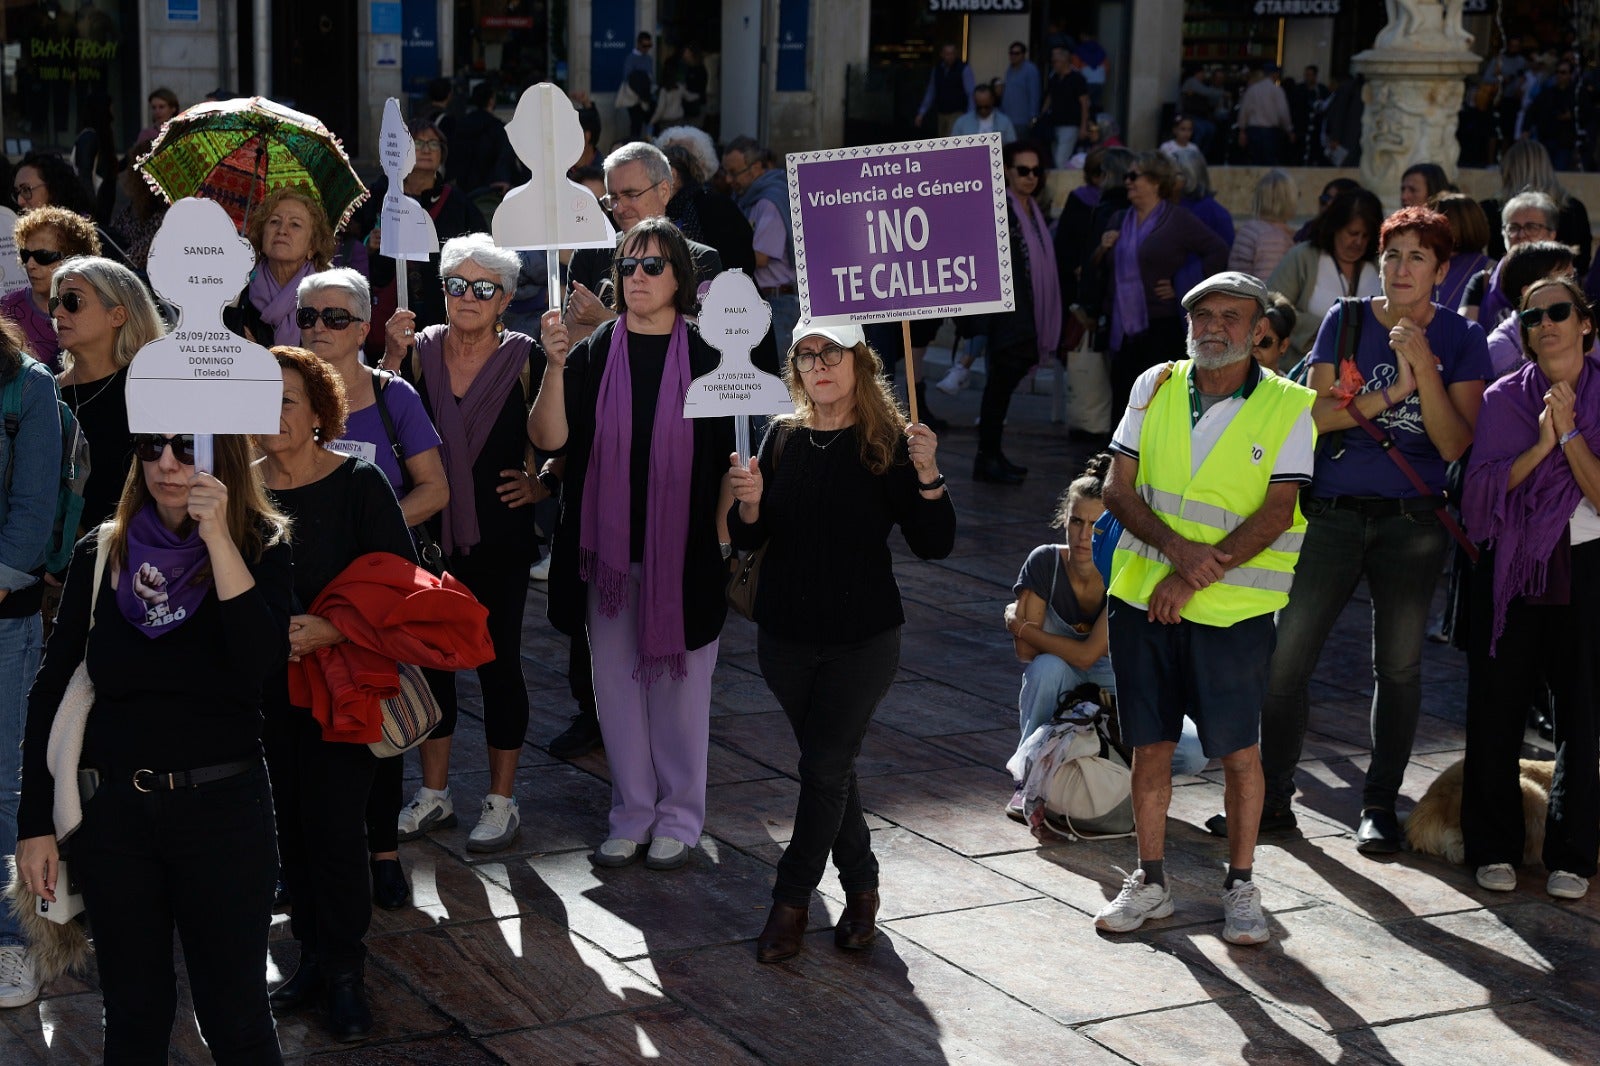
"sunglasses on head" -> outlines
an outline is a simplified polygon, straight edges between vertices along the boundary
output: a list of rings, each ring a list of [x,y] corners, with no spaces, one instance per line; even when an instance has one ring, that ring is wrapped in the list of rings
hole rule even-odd
[[[195,438],[193,434],[183,434],[170,437],[160,434],[135,434],[133,438],[134,450],[139,459],[146,462],[156,462],[160,460],[165,449],[170,444],[173,450],[174,457],[180,464],[193,465],[195,461]]]
[[[320,309],[309,307],[302,307],[297,310],[295,320],[298,327],[303,331],[313,328],[319,320],[329,329],[339,331],[347,329],[352,323],[364,321],[342,308],[331,307]]]
[[[1019,177],[1043,177],[1046,169],[1041,165],[1033,166],[1014,165],[1013,169]]]
[[[42,266],[50,266],[66,258],[66,253],[44,249],[32,250],[25,248],[19,248],[18,256],[22,264],[26,266],[30,258]]]
[[[48,301],[48,310],[52,315],[60,308],[64,308],[68,313],[77,314],[87,303],[87,298],[77,292],[69,291],[57,296],[50,297]]]
[[[624,257],[617,261],[619,275],[624,279],[632,277],[636,269],[642,267],[646,275],[652,277],[660,276],[668,264],[667,258],[660,256],[647,256],[642,258],[636,257]]]
[[[462,277],[453,275],[445,278],[443,284],[446,292],[450,297],[461,298],[470,290],[475,298],[480,301],[490,301],[502,288],[501,284],[487,279],[472,281]]]
[[[1563,301],[1540,307],[1530,308],[1521,312],[1519,318],[1522,325],[1526,328],[1534,328],[1541,324],[1547,314],[1551,322],[1558,323],[1566,321],[1572,314],[1574,310],[1574,303],[1570,301]]]

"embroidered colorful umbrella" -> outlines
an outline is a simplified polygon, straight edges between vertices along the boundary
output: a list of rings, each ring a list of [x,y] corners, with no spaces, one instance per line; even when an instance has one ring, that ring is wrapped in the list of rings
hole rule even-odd
[[[134,165],[151,187],[171,203],[188,196],[204,197],[221,203],[243,233],[249,213],[274,189],[287,185],[301,186],[319,198],[331,223],[337,231],[369,193],[352,168],[341,141],[317,118],[260,97],[196,104],[167,122],[148,153]]]

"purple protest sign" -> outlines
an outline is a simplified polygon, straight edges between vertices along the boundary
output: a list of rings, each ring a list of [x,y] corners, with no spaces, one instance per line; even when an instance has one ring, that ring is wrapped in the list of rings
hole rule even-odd
[[[934,318],[1015,310],[1000,134],[991,133],[885,145],[789,154],[788,173],[798,287],[803,319],[817,324]]]

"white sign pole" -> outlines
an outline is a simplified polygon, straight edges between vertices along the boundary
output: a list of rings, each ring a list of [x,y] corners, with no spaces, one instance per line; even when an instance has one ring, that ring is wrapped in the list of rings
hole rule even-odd
[[[793,401],[783,380],[754,366],[750,354],[770,329],[771,313],[750,276],[738,270],[726,270],[713,279],[703,300],[698,323],[702,339],[722,353],[722,361],[715,370],[692,381],[686,393],[684,411],[685,418],[721,417],[734,416],[737,453],[742,464],[752,455],[748,416],[793,412]]]
[[[558,102],[557,94],[547,92],[540,95],[544,119],[541,129],[543,156],[545,166],[544,179],[548,194],[543,197],[546,233],[556,233],[560,227],[556,192],[566,178],[559,167],[559,152],[557,140],[557,110],[563,104],[571,105],[564,99]],[[546,248],[547,292],[549,309],[560,309],[563,305],[564,297],[560,274],[559,250],[553,246]]]
[[[398,100],[391,97],[386,101],[380,135],[380,162],[388,180],[388,188],[382,204],[379,254],[395,258],[397,307],[401,309],[409,309],[408,275],[407,262],[425,261],[439,251],[439,242],[431,215],[414,199],[405,195],[403,183],[415,165],[414,142],[401,114]],[[380,330],[384,324],[376,323]]]

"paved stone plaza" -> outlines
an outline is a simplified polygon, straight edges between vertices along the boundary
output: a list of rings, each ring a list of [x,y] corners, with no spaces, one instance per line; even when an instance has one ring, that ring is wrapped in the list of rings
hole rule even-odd
[[[724,633],[714,693],[707,832],[687,869],[664,874],[633,867],[597,873],[586,857],[604,835],[609,793],[603,754],[564,764],[542,750],[573,710],[565,689],[566,644],[545,624],[542,588],[530,594],[523,662],[535,709],[517,789],[524,827],[515,847],[486,859],[467,856],[463,844],[488,781],[481,736],[469,707],[458,736],[454,799],[464,825],[401,848],[416,893],[413,909],[374,913],[367,981],[379,1035],[369,1043],[339,1048],[309,1011],[279,1019],[286,1056],[349,1063],[469,1063],[914,1064],[1480,1064],[1590,1063],[1600,1059],[1600,894],[1558,906],[1543,894],[1543,870],[1524,872],[1520,891],[1500,896],[1477,889],[1469,871],[1411,855],[1378,862],[1356,854],[1351,828],[1359,809],[1370,682],[1366,602],[1358,595],[1321,659],[1299,796],[1300,836],[1268,838],[1255,860],[1274,939],[1263,948],[1233,947],[1221,941],[1220,890],[1226,847],[1199,828],[1221,805],[1220,770],[1175,782],[1167,857],[1177,914],[1124,937],[1096,933],[1090,919],[1136,862],[1132,840],[1042,846],[1004,815],[1020,673],[999,616],[1026,551],[1049,538],[1049,507],[1088,452],[1047,422],[1048,400],[1018,394],[1006,451],[1033,471],[1020,489],[970,483],[977,391],[953,400],[934,394],[935,408],[961,425],[940,446],[962,523],[954,556],[934,565],[898,557],[908,617],[900,676],[875,721],[857,765],[882,867],[883,935],[869,955],[836,951],[829,930],[840,909],[838,885],[825,882],[804,954],[787,964],[758,966],[753,952],[796,797],[794,741],[756,670],[753,626],[734,618]],[[36,1005],[0,1015],[0,1063],[99,1061],[100,1000],[91,983],[59,982]],[[1465,665],[1458,653],[1430,643],[1423,672],[1428,691],[1405,806],[1462,753]],[[174,1063],[209,1062],[184,1003],[172,1053]],[[283,917],[275,925],[273,981],[295,968]]]

